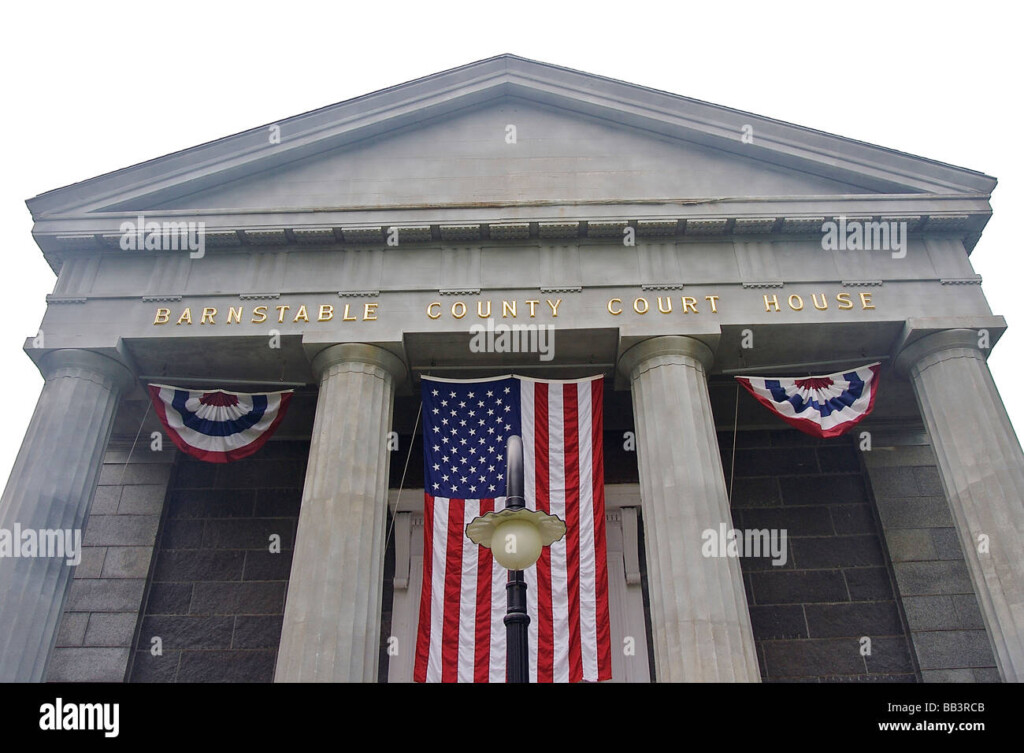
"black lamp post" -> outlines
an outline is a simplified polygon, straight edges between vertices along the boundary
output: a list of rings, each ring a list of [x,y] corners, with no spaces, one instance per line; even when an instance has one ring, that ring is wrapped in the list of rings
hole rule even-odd
[[[524,494],[524,462],[522,438],[514,435],[507,440],[507,487],[505,508],[499,512],[490,512],[471,521],[466,529],[466,534],[474,543],[491,549],[497,562],[509,570],[507,584],[507,613],[503,621],[506,627],[506,682],[511,683],[529,683],[529,658],[528,629],[531,619],[527,612],[526,593],[527,589],[523,569],[535,565],[543,546],[549,546],[563,537],[566,530],[565,523],[555,516],[539,511],[526,510]]]

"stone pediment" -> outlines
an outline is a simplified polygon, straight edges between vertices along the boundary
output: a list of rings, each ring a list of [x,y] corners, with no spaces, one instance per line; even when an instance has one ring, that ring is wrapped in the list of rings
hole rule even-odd
[[[55,215],[164,209],[316,209],[409,204],[686,199],[883,193],[988,194],[996,181],[980,173],[663,92],[503,54],[228,137],[40,195],[27,203],[37,219]],[[506,127],[515,126],[514,144]]]

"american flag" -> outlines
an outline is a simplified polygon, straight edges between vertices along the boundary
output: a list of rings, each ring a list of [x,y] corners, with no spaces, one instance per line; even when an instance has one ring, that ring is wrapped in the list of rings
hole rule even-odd
[[[475,517],[504,507],[507,480],[505,450],[508,437],[516,433],[523,438],[526,506],[559,516],[567,525],[566,537],[544,550],[538,563],[527,571],[531,682],[599,681],[612,678],[605,536],[602,435],[603,378],[597,377],[572,381],[544,381],[512,376],[472,382],[422,378],[425,478],[423,582],[414,675],[417,682],[505,682],[506,571],[494,561],[490,550],[471,543],[464,530]]]

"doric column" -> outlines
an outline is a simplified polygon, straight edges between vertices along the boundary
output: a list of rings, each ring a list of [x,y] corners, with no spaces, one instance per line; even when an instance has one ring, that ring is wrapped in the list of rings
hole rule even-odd
[[[314,358],[313,369],[319,380],[319,392],[275,676],[277,682],[374,682],[377,678],[389,459],[385,437],[391,426],[395,387],[407,371],[399,358],[384,349],[365,344],[342,344],[329,347]]]
[[[910,379],[938,461],[939,471],[1002,678],[1006,681],[1024,681],[1024,455],[981,351],[979,338],[988,334],[968,329],[952,329],[928,335],[903,348],[896,361],[897,370]]]
[[[81,537],[93,499],[104,454],[121,394],[135,382],[129,369],[113,359],[86,350],[62,349],[45,354],[39,363],[46,380],[0,504],[0,534],[7,542],[0,540],[0,660],[0,682],[42,681],[73,575],[72,561],[81,554]]]
[[[711,350],[698,340],[678,335],[647,339],[625,352],[618,366],[631,380],[646,544],[657,680],[683,682],[760,681],[758,665],[739,561],[732,557],[703,557],[703,531],[718,531],[721,522],[732,528],[730,509],[706,380],[706,370],[714,360]]]

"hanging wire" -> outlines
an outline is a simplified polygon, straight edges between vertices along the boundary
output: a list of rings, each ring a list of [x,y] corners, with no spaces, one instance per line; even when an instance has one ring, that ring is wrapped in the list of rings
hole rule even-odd
[[[417,414],[413,432],[410,439],[409,448],[402,475],[394,509],[389,509],[391,513],[391,521],[387,532],[385,544],[385,551],[389,545],[395,524],[398,510],[412,452],[414,442],[417,435],[422,409],[422,401],[421,399]]]
[[[149,414],[152,404],[152,400],[147,400],[147,406],[146,411],[141,421],[136,435],[122,469],[122,473],[117,486],[123,486],[124,478],[133,453],[144,425]]]
[[[737,441],[738,413],[738,409],[740,390],[740,386],[738,382],[736,384],[736,397],[734,409],[733,442],[728,497],[731,506],[733,499],[733,485],[735,469],[735,460]]]

